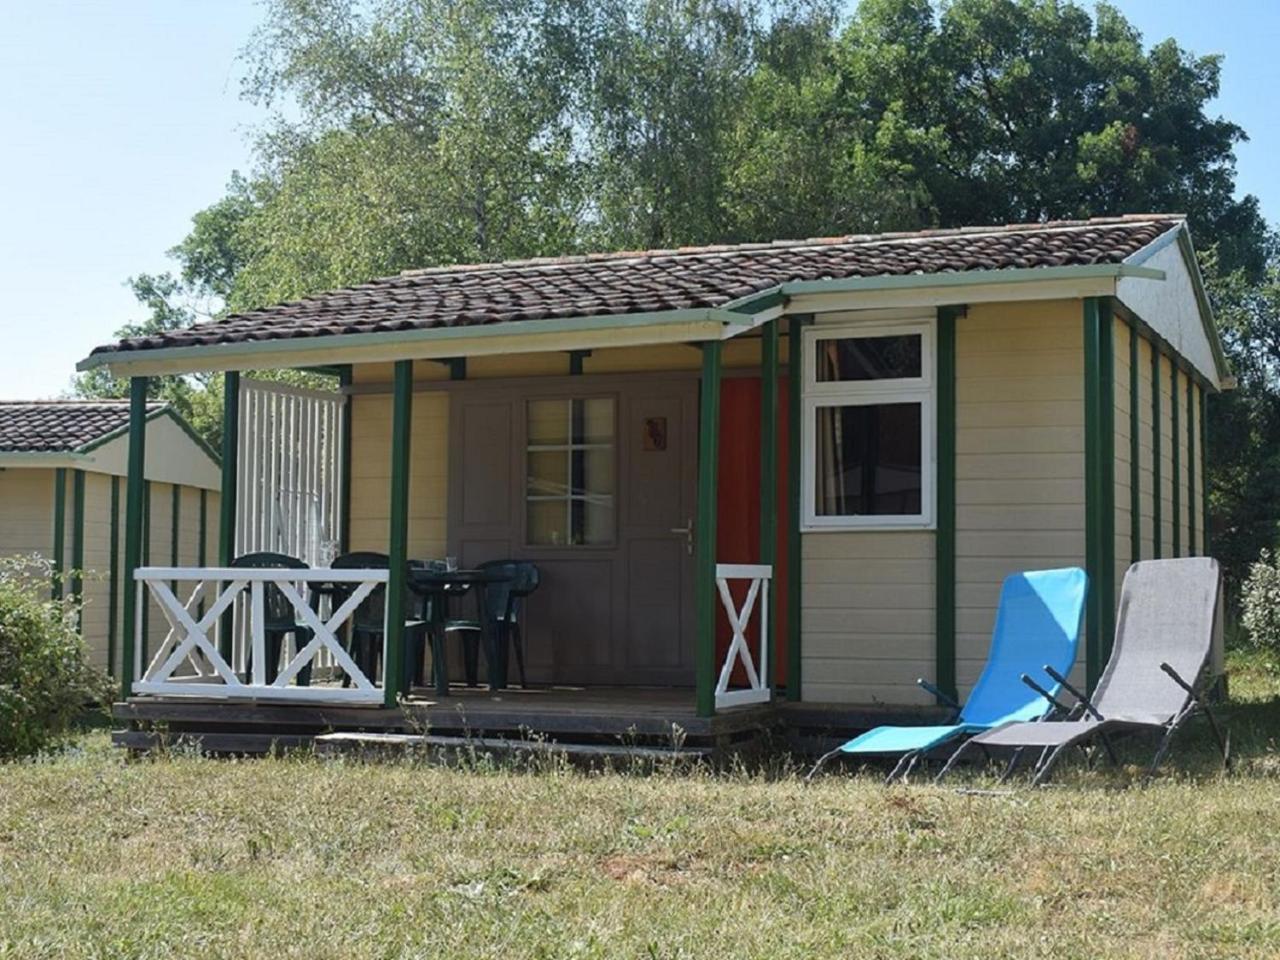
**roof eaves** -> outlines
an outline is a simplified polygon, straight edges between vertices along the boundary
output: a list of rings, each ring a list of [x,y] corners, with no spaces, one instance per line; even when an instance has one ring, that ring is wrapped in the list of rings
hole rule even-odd
[[[270,352],[304,354],[332,348],[419,342],[449,342],[503,336],[530,336],[692,323],[717,324],[721,327],[750,326],[750,320],[738,312],[723,308],[690,308],[629,314],[605,314],[447,327],[431,327],[392,331],[285,338],[95,353],[80,361],[76,368],[81,371],[109,365],[126,366],[135,363],[217,356],[243,357],[251,367],[254,356]]]

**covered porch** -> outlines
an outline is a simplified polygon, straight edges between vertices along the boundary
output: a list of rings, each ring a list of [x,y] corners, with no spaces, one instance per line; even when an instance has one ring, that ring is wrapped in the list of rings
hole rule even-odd
[[[141,434],[131,433],[124,563],[135,588],[125,596],[119,717],[132,720],[309,729],[339,714],[344,728],[524,729],[552,735],[668,737],[674,729],[710,738],[763,720],[775,698],[798,697],[798,648],[797,601],[784,558],[799,555],[797,511],[781,500],[799,492],[779,446],[796,442],[798,399],[779,395],[798,383],[799,351],[786,350],[805,320],[781,317],[780,305],[756,305],[757,313],[707,309],[595,322],[522,323],[520,335],[487,328],[429,330],[396,346],[341,343],[299,353],[272,342],[202,352],[203,369],[222,368],[226,400],[222,450],[221,555],[210,567],[143,566],[137,529],[142,505],[132,464],[144,455]],[[533,564],[541,583],[518,611],[521,670],[480,612],[487,586],[476,584],[433,613],[420,571],[448,566],[465,573],[499,560]],[[253,513],[328,471],[337,495],[302,538],[319,548],[302,564],[241,566]],[[288,431],[268,426],[245,370],[285,366],[328,372],[337,378],[336,417],[285,413]],[[149,376],[189,365],[191,360],[140,355],[130,372],[135,415],[144,401]],[[476,685],[469,681],[456,619],[473,619],[486,631]],[[380,607],[379,656],[362,660],[352,648],[352,625]],[[292,467],[263,467],[273,447],[288,449]],[[343,558],[381,554],[385,562],[355,568]],[[271,521],[305,527],[305,517]],[[298,626],[282,635],[281,617]]]

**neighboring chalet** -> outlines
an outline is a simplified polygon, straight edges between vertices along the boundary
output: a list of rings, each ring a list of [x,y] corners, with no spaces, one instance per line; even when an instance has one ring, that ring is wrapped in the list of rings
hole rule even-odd
[[[933,701],[914,682],[922,676],[963,695],[983,664],[1002,578],[1021,569],[1084,565],[1092,580],[1080,676],[1093,684],[1107,655],[1120,579],[1132,559],[1205,553],[1210,547],[1205,511],[1206,403],[1231,384],[1184,221],[1175,214],[609,254],[419,270],[154,336],[103,345],[80,364],[133,378],[138,426],[148,376],[225,371],[229,404],[224,460],[246,456],[262,423],[236,410],[240,370],[327,369],[342,381],[341,518],[329,533],[338,550],[389,554],[388,567],[365,578],[366,597],[386,588],[388,619],[384,664],[339,685],[340,667],[300,685],[301,661],[320,654],[337,664],[338,613],[298,657],[288,653],[274,682],[247,669],[258,635],[207,615],[186,651],[125,663],[120,717],[178,722],[197,703],[203,724],[249,718],[265,736],[285,723],[360,727],[403,723],[398,692],[434,725],[539,730],[566,736],[681,727],[698,737],[792,716],[807,727],[856,725],[889,712],[928,714]],[[521,623],[529,689],[482,694],[456,685],[431,687],[404,636],[414,628],[414,562],[451,557],[464,568],[501,558],[534,562],[542,576]],[[139,570],[150,590],[172,579],[226,583],[228,570]],[[323,584],[327,573],[274,571],[272,582]],[[224,525],[234,522],[250,491],[225,490]]]
[[[83,597],[82,631],[95,663],[111,669],[117,664],[125,577],[123,563],[124,482],[128,459],[130,402],[114,400],[64,400],[60,401],[0,401],[0,557],[39,556],[53,565],[52,592],[59,597],[65,590]],[[202,565],[217,556],[216,525],[219,514],[220,467],[216,456],[179,415],[165,404],[147,403],[144,416],[148,448],[143,486],[143,562]],[[157,643],[164,637],[163,619],[147,624]]]

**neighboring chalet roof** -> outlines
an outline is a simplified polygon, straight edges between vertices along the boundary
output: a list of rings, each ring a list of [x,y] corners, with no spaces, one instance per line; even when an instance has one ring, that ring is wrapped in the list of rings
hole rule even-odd
[[[129,402],[125,400],[62,400],[58,401],[0,401],[0,453],[61,453],[80,452],[126,430],[129,422]],[[167,405],[153,402],[147,406],[149,417],[162,412]]]
[[[586,255],[417,270],[176,330],[101,346],[79,364],[80,370],[109,365],[118,376],[314,366],[711,341],[743,335],[780,314],[841,300],[843,311],[870,304],[921,307],[1008,299],[1014,284],[1020,298],[1105,297],[1218,389],[1232,383],[1183,216],[1149,214],[1087,220]]]

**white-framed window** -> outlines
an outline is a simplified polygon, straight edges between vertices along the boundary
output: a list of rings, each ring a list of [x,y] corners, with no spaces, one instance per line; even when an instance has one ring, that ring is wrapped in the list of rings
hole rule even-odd
[[[934,319],[813,326],[802,333],[804,383],[802,489],[804,530],[926,528],[934,525],[935,447]]]

